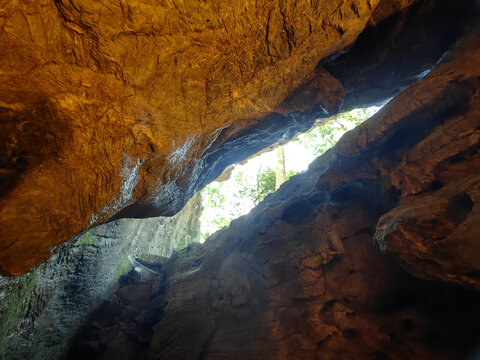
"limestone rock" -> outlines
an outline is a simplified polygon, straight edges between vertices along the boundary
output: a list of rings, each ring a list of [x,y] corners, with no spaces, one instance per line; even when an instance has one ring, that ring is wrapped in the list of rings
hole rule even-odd
[[[459,4],[448,1],[351,0],[283,2],[254,1],[237,3],[184,1],[176,2],[64,0],[18,1],[4,1],[0,9],[0,45],[5,50],[0,57],[0,273],[17,275],[28,271],[49,257],[53,246],[71,239],[75,234],[107,221],[127,217],[147,217],[175,214],[197,190],[220,174],[226,166],[309,127],[316,118],[334,114],[343,102],[346,107],[383,100],[416,79],[421,72],[435,63],[476,13],[475,0],[463,1]],[[377,88],[378,80],[370,83],[369,79],[388,79],[388,91],[366,92],[365,88]],[[403,67],[395,77],[383,76]],[[407,60],[397,55],[402,53],[411,55]],[[355,39],[363,32],[357,47]]]
[[[213,235],[202,245],[195,245],[177,253],[162,265],[159,291],[151,294],[149,304],[142,308],[128,308],[134,321],[124,321],[121,312],[93,315],[98,321],[87,324],[65,354],[70,358],[103,358],[116,342],[112,339],[130,335],[126,350],[134,349],[135,358],[146,359],[226,358],[250,359],[463,359],[472,356],[480,336],[478,307],[480,283],[476,274],[478,263],[478,196],[478,132],[480,24],[477,24],[430,74],[401,93],[369,120],[343,137],[335,147],[318,158],[307,171],[291,178],[249,213]],[[422,278],[445,280],[438,282],[417,279],[405,272],[400,265]],[[400,259],[400,263],[374,248],[373,239],[381,249]],[[105,308],[116,308],[114,296]]]
[[[269,114],[300,85],[311,78],[315,67],[322,58],[351,44],[363,29],[379,0],[344,0],[290,3],[257,2],[225,3],[216,1],[157,3],[138,1],[117,1],[99,2],[88,0],[62,1],[7,1],[1,8],[0,44],[5,50],[0,59],[1,141],[2,161],[7,162],[8,184],[2,190],[0,221],[0,270],[6,274],[19,275],[48,258],[52,246],[70,239],[80,231],[103,222],[130,206],[120,217],[141,217],[175,214],[210,176],[210,171],[222,171],[208,155],[229,139],[237,137]],[[271,144],[289,127],[302,128],[284,123],[267,139]]]

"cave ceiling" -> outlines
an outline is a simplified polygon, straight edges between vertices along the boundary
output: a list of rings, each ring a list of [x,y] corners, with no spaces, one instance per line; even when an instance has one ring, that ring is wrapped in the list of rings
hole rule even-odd
[[[227,165],[245,158],[262,148],[308,128],[318,117],[327,117],[339,111],[385,101],[428,72],[463,32],[478,11],[474,1],[356,0],[292,1],[111,1],[71,0],[3,1],[0,5],[0,271],[3,275],[17,275],[27,272],[50,256],[50,249],[92,226],[121,217],[147,217],[175,214],[197,190],[220,174]]]

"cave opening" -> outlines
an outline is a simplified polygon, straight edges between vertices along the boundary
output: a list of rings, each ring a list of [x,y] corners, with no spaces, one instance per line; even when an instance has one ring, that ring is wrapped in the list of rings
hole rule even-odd
[[[247,213],[267,196],[277,190],[289,178],[306,170],[312,161],[334,146],[339,139],[347,132],[358,126],[379,111],[383,106],[372,106],[365,108],[360,108],[341,113],[327,119],[318,119],[308,131],[296,134],[292,139],[280,141],[275,145],[262,150],[247,159],[227,167],[217,179],[203,188],[199,193],[202,200],[202,212],[200,218],[200,229],[202,242],[216,231],[229,225],[231,221]]]

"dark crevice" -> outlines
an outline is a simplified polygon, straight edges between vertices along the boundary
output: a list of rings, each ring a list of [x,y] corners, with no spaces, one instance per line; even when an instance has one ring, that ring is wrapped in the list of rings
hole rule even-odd
[[[405,117],[391,126],[388,133],[384,134],[380,144],[375,145],[376,149],[371,149],[376,153],[391,157],[399,161],[405,153],[421,141],[438,126],[444,123],[447,119],[465,112],[468,106],[473,91],[470,87],[457,83],[451,82],[446,84],[441,93],[431,100],[429,104],[425,105],[410,115]]]
[[[467,192],[462,192],[449,199],[448,206],[446,210],[446,216],[449,220],[453,221],[456,226],[464,222],[470,212],[472,211],[474,204],[473,200]]]
[[[466,24],[473,20],[478,11],[478,4],[473,0],[458,2],[453,2],[449,0],[422,0],[415,3],[400,13],[396,13],[375,26],[365,29],[360,35],[352,48],[344,54],[335,54],[324,61],[325,68],[341,81],[345,89],[346,96],[342,108],[342,112],[360,106],[367,106],[379,103],[390,98],[399,91],[417,80],[422,73],[434,67],[436,63],[463,32]]]
[[[361,207],[368,206],[369,210],[370,211],[379,216],[383,214],[395,206],[398,202],[400,194],[396,189],[384,190],[377,180],[363,179],[358,179],[358,180],[344,184],[337,189],[330,195],[329,201],[330,205],[346,207]]]

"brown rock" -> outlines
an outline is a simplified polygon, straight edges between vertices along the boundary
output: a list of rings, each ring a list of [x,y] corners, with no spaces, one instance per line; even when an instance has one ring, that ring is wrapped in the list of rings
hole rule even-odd
[[[427,64],[433,64],[456,38],[474,13],[472,0],[461,3],[425,1],[421,7],[414,7],[410,1],[383,1],[377,13],[378,0],[340,0],[319,2],[228,4],[214,1],[155,4],[136,1],[98,2],[89,0],[43,1],[7,1],[0,11],[0,41],[2,49],[7,49],[0,58],[0,164],[2,168],[0,194],[0,273],[12,275],[24,273],[50,256],[51,247],[94,225],[119,217],[144,217],[175,214],[199,188],[219,175],[227,165],[247,157],[258,150],[311,125],[316,118],[338,110],[346,88],[344,107],[385,99],[415,79]],[[402,60],[369,62],[355,47],[346,58],[337,56],[353,44],[368,22],[368,29],[359,44],[380,44],[367,53],[380,60],[382,49],[395,49],[394,53],[409,51],[415,55],[411,63]],[[365,78],[384,78],[381,73],[408,63],[410,68],[387,83],[389,91],[357,96],[373,86]],[[408,28],[422,34],[414,43],[391,40],[411,37]],[[373,26],[387,21],[387,29]],[[353,76],[348,70],[354,66],[358,74]],[[410,10],[394,16],[408,5]],[[411,22],[422,24],[421,32]]]
[[[0,95],[2,114],[2,153],[21,174],[9,176],[8,185],[0,204],[0,270],[5,274],[20,274],[47,258],[51,246],[67,240],[83,229],[105,221],[129,205],[137,204],[121,215],[134,217],[176,213],[193,193],[192,182],[197,181],[192,174],[203,168],[205,159],[220,143],[259,122],[300,85],[311,78],[315,67],[322,58],[352,43],[364,27],[379,0],[326,1],[320,4],[303,2],[297,4],[253,3],[183,2],[179,6],[138,2],[44,1],[7,2],[1,11],[0,43],[6,51],[0,59]]]
[[[476,12],[473,1],[335,1],[287,3],[226,4],[189,2],[164,4],[138,2],[46,1],[8,2],[0,11],[0,42],[5,51],[0,58],[0,166],[0,272],[16,275],[49,256],[49,248],[85,228],[114,218],[174,214],[197,187],[220,174],[226,165],[306,126],[321,114],[385,100],[425,74],[466,27]],[[188,247],[162,263],[161,274],[144,283],[134,282],[120,288],[73,342],[67,358],[187,359],[194,358],[325,359],[467,359],[479,341],[479,208],[479,28],[477,24],[427,77],[401,92],[379,114],[345,136],[336,147],[315,161],[308,171],[288,182],[250,213],[214,235],[205,244]]]
[[[480,120],[478,116],[480,101],[478,97],[480,58],[478,44],[480,29],[478,25],[452,54],[450,59],[436,68],[426,77],[392,102],[392,109],[404,97],[409,100],[415,92],[415,102],[419,102],[435,116],[426,117],[420,112],[412,112],[406,117],[416,121],[422,120],[424,126],[430,122],[436,122],[434,130],[418,129],[427,135],[415,144],[401,156],[399,163],[391,172],[391,181],[401,192],[402,196],[398,206],[382,217],[379,223],[376,235],[376,242],[382,250],[398,257],[409,271],[421,277],[457,282],[480,289],[480,251],[478,222],[480,214],[478,204],[480,185],[480,153]],[[426,92],[426,88],[439,90]]]
[[[225,358],[286,359],[450,359],[467,358],[478,344],[480,314],[478,308],[480,283],[477,278],[479,222],[473,223],[477,215],[478,181],[476,141],[478,114],[478,71],[479,25],[477,25],[438,67],[427,76],[401,93],[372,118],[342,138],[335,147],[317,159],[307,171],[294,177],[245,216],[233,221],[229,227],[214,234],[203,244],[177,253],[162,266],[164,292],[139,312],[141,318],[147,314],[160,314],[151,324],[152,336],[148,344],[137,342],[138,354],[141,350],[145,359]],[[442,283],[416,279],[406,273],[398,263],[372,246],[374,239],[381,249],[397,257],[407,270],[422,278],[446,280]],[[85,339],[77,338],[68,354],[74,357],[77,350],[84,347]],[[110,345],[106,340],[105,348],[86,353],[91,358],[101,358]],[[426,164],[423,173],[416,168],[422,153]],[[467,290],[451,285],[451,281],[477,290]],[[472,144],[473,150],[465,152],[466,144]],[[121,325],[113,328],[122,335]],[[98,330],[92,337],[103,337]],[[431,185],[430,176],[438,182]]]

